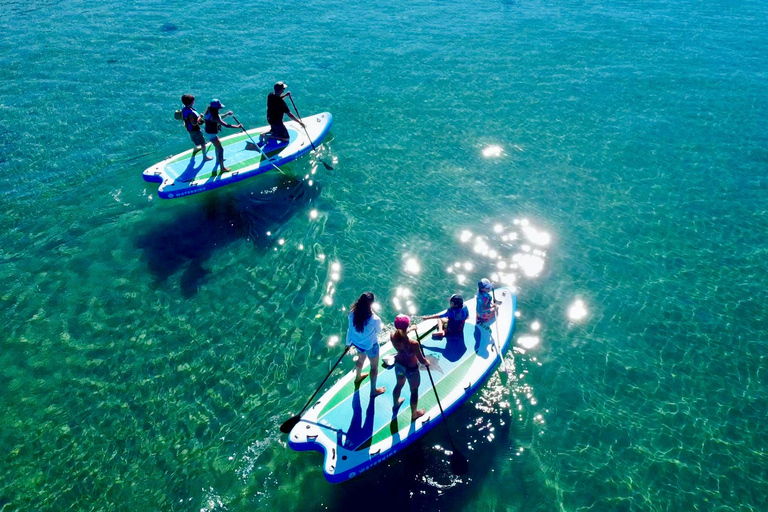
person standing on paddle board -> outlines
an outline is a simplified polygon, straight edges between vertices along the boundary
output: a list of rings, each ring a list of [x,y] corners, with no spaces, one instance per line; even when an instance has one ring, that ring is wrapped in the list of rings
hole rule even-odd
[[[493,283],[485,277],[478,282],[478,291],[476,299],[476,305],[477,321],[480,323],[488,323],[494,319],[498,310],[497,303],[493,298],[491,292],[493,289]]]
[[[303,122],[293,115],[283,98],[291,93],[286,92],[287,85],[281,81],[274,84],[274,92],[269,93],[267,100],[267,120],[270,126],[270,131],[262,135],[262,141],[265,142],[271,139],[283,142],[290,142],[290,137],[288,131],[283,122],[283,116],[286,115],[304,127]]]
[[[381,319],[371,310],[375,299],[373,292],[364,292],[351,307],[351,311],[348,317],[348,329],[346,343],[348,347],[354,345],[359,352],[356,367],[356,374],[355,383],[360,384],[369,373],[361,373],[367,356],[370,360],[371,397],[382,394],[386,391],[385,387],[376,388],[379,357],[379,346],[377,336],[382,330]]]
[[[449,298],[450,306],[443,314],[430,315],[422,317],[422,320],[434,319],[438,319],[437,328],[437,332],[431,336],[434,339],[441,339],[446,336],[455,335],[459,335],[463,333],[464,325],[466,320],[469,316],[468,308],[464,304],[463,298],[459,295],[455,294]]]
[[[195,100],[194,96],[190,94],[185,94],[180,98],[184,106],[181,112],[183,122],[195,147],[192,153],[192,159],[198,151],[203,151],[203,156],[205,160],[211,160],[214,158],[207,155],[207,144],[200,127],[203,122],[202,116],[193,108]]]
[[[231,125],[223,121],[223,119],[233,114],[231,110],[221,116],[219,110],[225,107],[217,98],[211,101],[204,117],[205,136],[215,147],[216,158],[217,160],[216,164],[220,170],[221,173],[230,171],[230,169],[224,167],[224,163],[223,148],[218,136],[222,126],[237,129],[242,128],[242,124]],[[215,166],[212,175],[216,174]]]
[[[407,379],[409,384],[411,396],[410,395],[411,418],[412,422],[425,414],[425,409],[418,409],[418,390],[420,383],[419,363],[430,366],[420,349],[419,342],[409,339],[407,334],[410,324],[410,318],[406,315],[398,315],[395,319],[394,323],[396,331],[390,335],[390,339],[397,352],[395,359],[395,370],[397,381],[393,394],[393,412],[397,411],[405,399],[399,396]]]

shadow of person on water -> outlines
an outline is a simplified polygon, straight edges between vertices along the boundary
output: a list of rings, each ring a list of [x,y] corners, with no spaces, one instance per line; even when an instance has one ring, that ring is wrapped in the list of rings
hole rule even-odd
[[[371,438],[373,432],[373,428],[375,416],[375,397],[369,397],[364,415],[362,408],[360,390],[358,389],[354,392],[352,404],[353,413],[350,425],[347,431],[345,447],[351,449],[356,449]]]
[[[150,221],[148,227],[136,238],[135,246],[143,251],[143,258],[158,285],[164,283],[177,272],[182,271],[180,283],[183,296],[188,298],[196,293],[212,272],[205,265],[215,252],[220,251],[233,242],[242,239],[249,239],[260,252],[273,246],[274,238],[266,233],[274,233],[296,213],[310,204],[319,196],[320,188],[316,182],[300,180],[274,172],[259,179],[259,192],[252,187],[237,187],[233,190],[214,191],[199,198],[188,198],[188,203],[169,211],[170,220]]]

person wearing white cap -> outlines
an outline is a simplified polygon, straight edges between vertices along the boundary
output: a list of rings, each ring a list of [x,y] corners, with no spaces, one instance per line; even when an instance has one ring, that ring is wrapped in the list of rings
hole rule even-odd
[[[279,80],[274,86],[274,92],[269,93],[267,100],[267,120],[270,126],[270,131],[262,135],[262,141],[266,142],[269,138],[279,141],[286,142],[290,141],[289,133],[283,122],[283,116],[286,115],[304,127],[303,122],[293,115],[283,98],[291,93],[286,91],[288,85]]]
[[[476,304],[477,322],[482,323],[488,323],[494,319],[498,308],[490,292],[493,288],[493,283],[485,277],[478,282],[478,290]]]

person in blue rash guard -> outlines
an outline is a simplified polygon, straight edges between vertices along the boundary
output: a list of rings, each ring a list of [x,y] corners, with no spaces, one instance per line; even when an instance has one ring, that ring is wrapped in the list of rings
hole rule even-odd
[[[469,315],[468,309],[464,304],[463,298],[459,295],[455,294],[449,298],[450,306],[444,313],[434,315],[424,316],[422,320],[434,319],[438,319],[437,328],[437,332],[431,336],[434,339],[441,339],[446,336],[455,335],[460,335],[463,331],[465,322]]]

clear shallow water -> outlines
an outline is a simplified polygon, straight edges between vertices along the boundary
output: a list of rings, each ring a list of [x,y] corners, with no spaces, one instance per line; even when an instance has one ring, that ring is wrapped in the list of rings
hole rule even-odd
[[[2,303],[0,509],[315,510],[353,508],[374,497],[373,509],[396,506],[421,510],[760,510],[766,494],[766,273],[768,65],[766,7],[758,2],[607,3],[596,2],[366,3],[321,1],[283,6],[179,3],[4,2],[0,11],[0,194],[0,299]],[[449,420],[472,471],[460,482],[449,475],[445,435],[437,431],[406,452],[343,486],[325,484],[318,455],[289,451],[276,427],[302,405],[337,357],[343,307],[368,288],[378,295],[385,318],[411,306],[421,315],[439,310],[452,292],[472,293],[472,281],[496,271],[515,281],[521,314],[515,336],[515,376],[503,385],[498,376]],[[159,201],[139,173],[159,159],[187,148],[188,138],[172,115],[182,92],[222,99],[246,125],[262,125],[264,96],[277,78],[290,84],[302,114],[331,110],[336,123],[321,156],[336,167],[328,172],[313,157],[234,187],[178,201]],[[503,270],[477,246],[478,236],[511,266]],[[581,299],[587,316],[570,320],[568,312]],[[500,146],[500,156],[482,156],[488,146]]]

